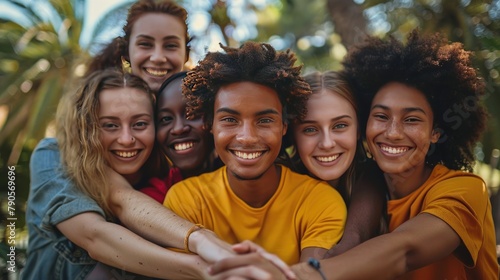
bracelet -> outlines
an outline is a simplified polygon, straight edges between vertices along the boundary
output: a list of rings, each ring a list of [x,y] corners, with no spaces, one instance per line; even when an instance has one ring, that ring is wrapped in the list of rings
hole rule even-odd
[[[205,228],[203,225],[199,224],[195,224],[190,228],[189,229],[186,234],[184,240],[184,247],[185,251],[191,253],[195,253],[191,251],[190,252],[189,245],[189,238],[192,233],[198,230]]]
[[[309,266],[313,267],[316,271],[318,271],[321,276],[321,277],[323,280],[327,280],[326,276],[325,275],[321,269],[320,264],[320,262],[316,259],[311,257],[308,261]]]

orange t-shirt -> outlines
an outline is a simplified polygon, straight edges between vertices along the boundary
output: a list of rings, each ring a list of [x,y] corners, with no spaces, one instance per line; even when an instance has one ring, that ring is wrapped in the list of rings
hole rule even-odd
[[[479,279],[483,280],[490,279],[498,279],[499,274],[496,253],[496,240],[489,196],[484,181],[479,177],[470,173],[452,170],[441,165],[437,165],[427,181],[419,188],[404,198],[388,201],[389,231],[393,231],[403,223],[421,213],[429,213],[441,219],[454,229],[461,239],[468,253],[466,257],[462,259],[453,254],[440,261],[403,275],[400,279]]]

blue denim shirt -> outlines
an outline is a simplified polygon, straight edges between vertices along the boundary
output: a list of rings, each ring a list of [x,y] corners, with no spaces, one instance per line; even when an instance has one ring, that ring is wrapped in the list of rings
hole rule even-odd
[[[21,279],[25,280],[30,279],[85,279],[97,263],[89,256],[87,252],[70,241],[56,228],[57,224],[81,213],[88,212],[96,212],[105,217],[104,212],[95,201],[78,190],[65,174],[60,165],[60,155],[56,140],[52,138],[42,139],[32,154],[30,164],[30,191],[26,213],[26,220],[29,232],[28,256],[26,264],[21,273]]]

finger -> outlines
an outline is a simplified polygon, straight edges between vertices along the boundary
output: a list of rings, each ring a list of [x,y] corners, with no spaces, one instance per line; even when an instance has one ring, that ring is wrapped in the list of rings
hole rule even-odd
[[[218,280],[225,280],[229,279],[233,280],[238,279],[242,279],[265,280],[271,280],[272,278],[271,274],[262,269],[252,265],[248,266],[244,266],[235,268],[213,275],[213,279]]]
[[[240,254],[254,252],[265,252],[265,250],[263,248],[256,244],[248,240],[246,240],[238,244],[233,245],[233,247],[232,247],[234,251]]]
[[[287,279],[292,280],[293,280],[297,279],[296,275],[286,263],[277,256],[273,254],[271,254],[267,252],[259,252],[260,255],[267,260],[277,267],[286,275]]]
[[[213,275],[224,271],[243,266],[246,266],[250,264],[259,263],[262,257],[256,253],[251,253],[249,254],[239,255],[232,257],[223,259],[215,263],[208,268],[210,274]]]

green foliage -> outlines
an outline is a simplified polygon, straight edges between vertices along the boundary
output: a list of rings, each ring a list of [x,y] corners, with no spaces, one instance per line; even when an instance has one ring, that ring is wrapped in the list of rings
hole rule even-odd
[[[447,35],[450,40],[462,42],[468,50],[475,51],[475,63],[487,82],[487,95],[484,101],[492,115],[487,132],[482,141],[486,162],[491,151],[500,145],[500,28],[500,0],[366,0],[361,4],[368,26],[335,26],[335,20],[345,21],[349,19],[351,7],[360,8],[355,2],[335,0],[268,0],[264,8],[256,1],[216,0],[204,5],[212,23],[218,25],[227,44],[233,45],[241,43],[231,34],[244,18],[248,19],[256,13],[258,35],[248,39],[271,42],[280,49],[289,48],[296,52],[300,62],[305,65],[304,72],[316,70],[338,70],[346,49],[339,34],[356,33],[360,38],[366,33],[384,36],[390,34],[398,38],[404,38],[415,26],[428,33],[441,32]],[[0,193],[5,193],[7,165],[17,165],[17,215],[22,218],[29,187],[29,157],[38,140],[44,136],[52,121],[60,97],[75,86],[75,78],[81,70],[82,65],[106,40],[103,35],[123,25],[127,9],[132,1],[126,0],[112,10],[95,25],[89,45],[81,46],[81,34],[85,22],[84,11],[85,0],[39,0],[35,1],[7,0],[3,3],[11,12],[0,14],[0,112]],[[242,3],[247,11],[239,18],[227,13]],[[190,13],[190,6],[200,5],[201,1],[184,0],[180,1]],[[206,48],[210,35],[208,31],[196,40]],[[342,12],[333,14],[329,6]]]

